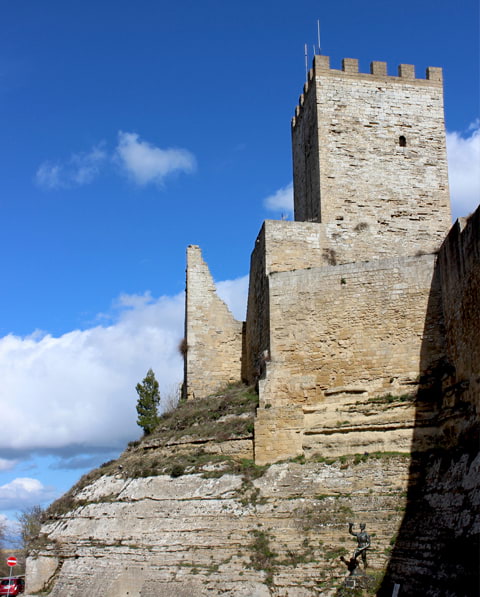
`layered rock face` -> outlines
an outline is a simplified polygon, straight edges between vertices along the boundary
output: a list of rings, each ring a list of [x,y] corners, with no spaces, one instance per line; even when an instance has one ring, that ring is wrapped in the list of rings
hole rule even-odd
[[[378,596],[390,597],[395,584],[401,585],[401,595],[424,595],[430,597],[477,597],[480,584],[478,561],[480,553],[480,456],[478,446],[464,446],[456,450],[433,453],[425,457],[421,468],[412,464],[406,511],[394,545],[384,582]]]
[[[377,452],[334,456],[329,460],[315,452],[292,461],[262,466],[253,464],[253,421],[258,398],[251,390],[236,386],[220,396],[188,401],[163,418],[155,433],[127,449],[120,458],[91,473],[49,510],[49,518],[27,562],[27,590],[57,597],[79,597],[89,593],[110,597],[139,597],[207,595],[299,597],[318,595],[337,597],[344,595],[347,570],[340,557],[350,558],[356,543],[348,533],[348,522],[365,523],[372,537],[364,595],[391,595],[396,584],[407,595],[474,597],[479,574],[475,562],[480,525],[478,445],[461,436],[455,449],[440,449],[445,437],[439,432],[437,449],[411,455],[422,446],[422,434],[432,426],[432,415],[439,430],[442,416],[448,416],[448,407],[424,410],[419,401],[382,399],[370,402],[368,409],[350,399],[356,417],[393,420],[415,417],[413,443],[408,453]],[[356,431],[343,420],[334,430],[337,451]]]
[[[348,571],[340,559],[341,554],[349,558],[356,545],[355,538],[348,535],[348,522],[365,522],[372,537],[368,560],[372,583],[380,580],[406,505],[409,458],[401,455],[340,459],[331,463],[285,463],[271,466],[255,479],[246,467],[243,472],[221,474],[222,465],[207,465],[203,473],[187,474],[177,478],[166,475],[133,479],[110,474],[102,476],[75,494],[69,513],[58,514],[43,527],[43,546],[28,560],[28,591],[33,592],[53,587],[50,597],[78,597],[88,594],[110,597],[150,597],[170,595],[295,596],[334,595]]]
[[[27,591],[53,597],[79,597],[90,593],[109,597],[149,597],[207,595],[299,597],[345,595],[346,566],[339,558],[349,559],[357,543],[348,533],[348,523],[366,523],[371,539],[366,568],[368,587],[361,595],[391,595],[396,584],[402,589],[400,594],[459,597],[474,597],[478,586],[478,538],[480,527],[478,481],[480,474],[480,456],[434,454],[411,460],[407,454],[378,453],[344,457],[329,462],[283,463],[260,468],[246,462],[232,473],[231,463],[203,464],[203,471],[178,477],[162,475],[126,479],[121,473],[102,475],[74,494],[67,511],[58,510],[43,527],[39,542],[27,561]]]

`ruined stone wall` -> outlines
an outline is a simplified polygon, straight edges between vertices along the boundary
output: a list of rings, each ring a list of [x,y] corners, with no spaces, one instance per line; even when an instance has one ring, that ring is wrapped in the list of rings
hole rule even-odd
[[[441,327],[442,315],[440,288],[434,276],[435,255],[420,256],[275,273],[269,275],[270,319],[270,357],[265,376],[260,382],[260,401],[255,430],[255,452],[258,463],[278,460],[306,452],[330,454],[353,453],[366,449],[410,449],[416,413],[411,403],[377,413],[370,399],[387,394],[400,395],[416,392],[421,374],[444,355]],[[425,429],[426,436],[435,433],[433,429]],[[428,416],[424,424],[429,428]]]
[[[342,71],[330,69],[328,56],[315,56],[314,64],[292,123],[294,170],[295,219],[312,220],[319,214],[318,221],[327,224],[329,238],[359,226],[370,229],[375,238],[375,244],[363,258],[388,249],[393,241],[398,255],[414,254],[418,251],[431,252],[437,250],[450,226],[450,215],[441,69],[429,67],[426,79],[416,79],[413,65],[400,65],[398,77],[387,76],[386,63],[372,62],[371,74],[358,73],[358,60],[344,59]],[[319,190],[306,179],[305,169],[312,177],[319,173]],[[405,137],[406,147],[400,144],[400,137]],[[357,260],[363,256],[357,252]]]
[[[186,304],[184,361],[185,367],[184,393],[188,399],[208,396],[230,383],[241,381],[242,332],[243,324],[235,319],[224,302],[218,297],[212,277],[207,266],[202,257],[200,247],[191,245],[187,250]]]

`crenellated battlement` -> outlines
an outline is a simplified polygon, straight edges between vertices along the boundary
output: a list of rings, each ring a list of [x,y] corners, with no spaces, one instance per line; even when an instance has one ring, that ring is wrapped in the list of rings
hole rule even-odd
[[[388,75],[387,62],[377,61],[370,62],[370,73],[364,73],[359,71],[359,59],[347,58],[342,59],[342,69],[334,69],[330,67],[330,56],[316,55],[313,58],[313,66],[308,72],[307,80],[304,85],[303,92],[299,98],[298,104],[295,109],[295,113],[291,123],[294,129],[302,112],[303,105],[315,79],[319,77],[345,77],[372,80],[379,80],[390,83],[397,84],[412,84],[422,86],[427,86],[442,87],[443,83],[442,67],[426,67],[426,78],[418,78],[415,74],[415,66],[408,64],[401,64],[398,66],[397,75]]]

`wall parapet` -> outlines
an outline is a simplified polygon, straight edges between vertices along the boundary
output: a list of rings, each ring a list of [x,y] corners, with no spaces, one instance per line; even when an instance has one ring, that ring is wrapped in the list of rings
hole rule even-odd
[[[303,92],[300,96],[291,123],[293,129],[297,124],[298,119],[302,116],[302,109],[305,102],[306,96],[312,87],[312,83],[316,77],[324,76],[343,77],[352,77],[362,79],[387,81],[391,83],[403,84],[407,83],[416,85],[440,87],[443,86],[443,71],[441,67],[427,67],[426,71],[425,78],[417,77],[415,73],[415,66],[408,64],[398,64],[397,75],[389,75],[387,62],[380,61],[372,61],[370,64],[370,69],[369,73],[360,72],[358,59],[346,58],[342,59],[342,69],[334,69],[330,67],[330,56],[316,55],[313,58],[313,67],[308,71],[307,80],[304,85]]]

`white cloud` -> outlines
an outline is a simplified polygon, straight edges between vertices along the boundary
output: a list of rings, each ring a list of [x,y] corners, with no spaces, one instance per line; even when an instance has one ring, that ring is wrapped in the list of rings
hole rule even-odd
[[[229,280],[216,283],[217,292],[219,296],[228,306],[234,317],[239,321],[245,321],[246,317],[246,310],[248,291],[249,276],[247,275],[234,280]]]
[[[104,142],[94,146],[90,151],[72,154],[69,159],[56,161],[45,161],[38,168],[35,177],[37,185],[48,190],[64,189],[82,186],[90,183],[97,177],[108,162],[109,157],[114,160],[127,175],[138,184],[142,186],[150,183],[161,184],[168,175],[181,172],[190,173],[196,169],[196,160],[193,154],[185,149],[177,148],[162,149],[140,139],[138,134],[119,131],[118,143],[113,153],[106,152]]]
[[[10,520],[5,514],[0,514],[0,532],[3,528],[4,534],[4,547],[11,547],[15,548],[19,546],[18,537],[20,529],[17,521]],[[24,508],[24,506],[15,504],[15,507]]]
[[[47,161],[42,163],[36,172],[35,179],[38,186],[49,189],[54,189],[62,187],[61,176],[61,166]]]
[[[4,510],[10,510],[32,506],[37,504],[41,504],[50,501],[55,495],[55,491],[52,487],[44,486],[39,480],[27,477],[22,477],[0,486],[0,507]]]
[[[293,183],[291,182],[287,185],[277,190],[276,192],[264,199],[263,203],[265,208],[271,211],[282,212],[286,215],[292,215],[294,210],[293,203]]]
[[[162,184],[167,175],[177,172],[191,173],[196,169],[196,160],[192,153],[184,149],[174,148],[162,149],[139,139],[138,134],[119,131],[118,144],[116,150],[117,161],[131,178],[139,185],[145,185],[151,183]]]
[[[9,470],[15,467],[18,461],[16,460],[0,458],[0,472]]]
[[[0,339],[0,411],[2,415],[2,433],[0,437],[0,453],[6,458],[20,458],[23,454],[37,450],[64,455],[66,467],[71,460],[73,467],[76,455],[123,448],[128,441],[142,435],[137,423],[135,384],[142,380],[149,368],[153,369],[159,382],[163,399],[167,400],[173,388],[177,388],[183,377],[183,362],[178,350],[179,343],[184,333],[184,293],[154,299],[147,293],[143,295],[123,295],[117,300],[115,320],[109,325],[73,331],[58,337],[34,334],[28,337],[6,336]],[[237,280],[219,282],[219,291],[239,319],[243,319],[248,281],[244,277]]]
[[[465,216],[475,210],[480,201],[480,120],[476,120],[469,128],[467,135],[463,135],[458,132],[447,132],[447,146],[452,213],[454,219],[461,216]]]
[[[71,169],[71,176],[74,183],[78,185],[82,185],[90,183],[99,173],[101,166],[107,157],[106,151],[100,146],[96,146],[88,153],[73,154],[70,161]]]
[[[21,451],[37,449],[60,449],[74,445],[85,448],[118,447],[141,433],[136,424],[136,399],[135,386],[144,376],[149,367],[153,368],[163,388],[179,382],[182,374],[182,363],[177,347],[183,331],[183,295],[153,299],[148,295],[140,297],[120,297],[118,321],[108,327],[99,326],[82,331],[76,330],[57,338],[47,335],[41,338],[34,336],[23,338],[10,335],[0,339],[0,376],[2,383],[0,394],[0,406],[3,430],[0,436],[0,448]]]
[[[80,186],[91,183],[97,177],[100,172],[101,168],[107,157],[107,153],[103,148],[103,144],[96,145],[88,152],[84,152],[73,154],[66,162],[54,162],[46,161],[41,164],[36,173],[35,179],[37,184],[41,187],[50,190]]]

